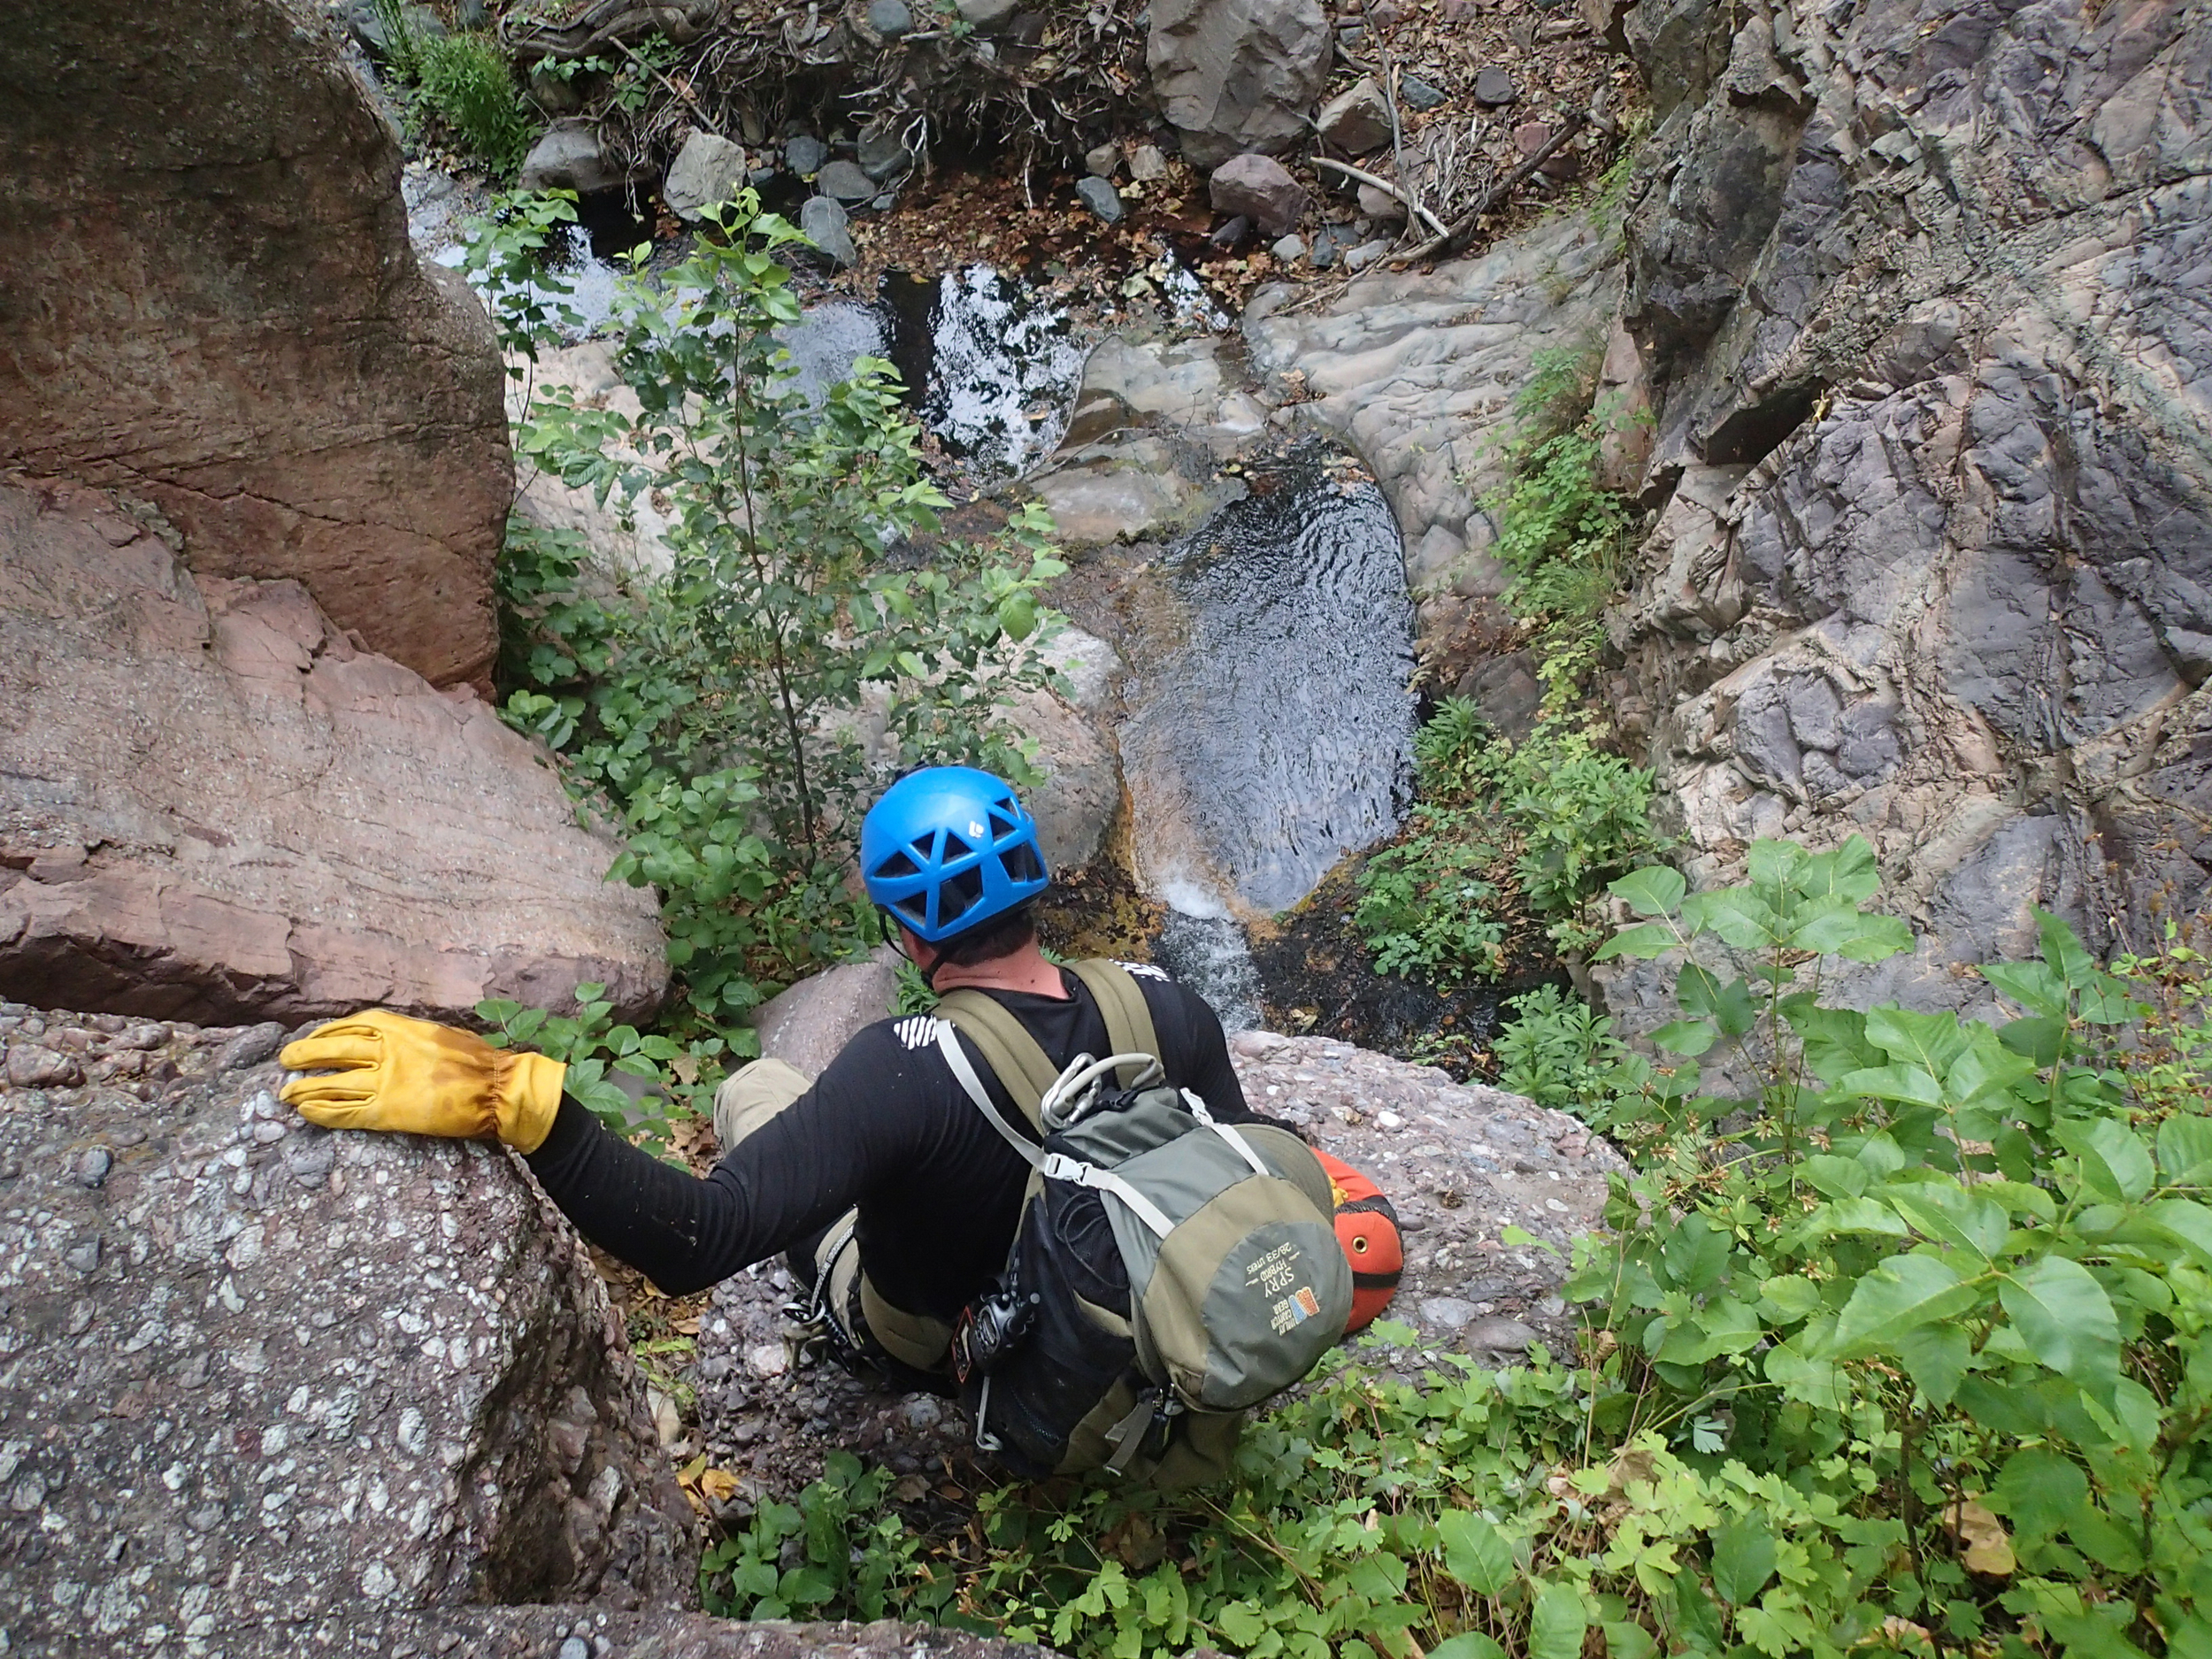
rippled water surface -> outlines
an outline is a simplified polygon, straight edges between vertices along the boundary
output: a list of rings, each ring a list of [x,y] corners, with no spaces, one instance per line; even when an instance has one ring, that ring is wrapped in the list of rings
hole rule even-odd
[[[1153,578],[1160,603],[1141,626],[1121,748],[1137,817],[1136,852],[1144,885],[1188,917],[1217,917],[1281,910],[1306,896],[1340,855],[1386,837],[1398,823],[1410,780],[1412,615],[1397,526],[1381,494],[1371,483],[1340,483],[1316,463],[1288,467],[1167,551]]]

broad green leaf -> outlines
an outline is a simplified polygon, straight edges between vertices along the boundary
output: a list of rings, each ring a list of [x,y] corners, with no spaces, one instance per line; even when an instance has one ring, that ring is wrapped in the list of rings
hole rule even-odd
[[[2056,1216],[2056,1205],[2050,1194],[2042,1187],[2007,1179],[1977,1182],[1975,1191],[1980,1195],[2003,1206],[2010,1214],[2031,1216],[2046,1224],[2055,1222]]]
[[[2170,1184],[2205,1185],[2212,1182],[2212,1117],[2185,1112],[2169,1118],[2158,1129],[2156,1141],[2158,1162],[2162,1178]]]
[[[1694,1057],[1703,1055],[1713,1047],[1720,1033],[1711,1023],[1701,1019],[1686,1019],[1670,1022],[1651,1033],[1650,1040],[1655,1046],[1667,1052]]]
[[[1833,850],[1808,859],[1796,879],[1799,890],[1812,897],[1838,896],[1862,904],[1878,891],[1880,879],[1878,864],[1871,846],[1863,835],[1854,834]]]
[[[1427,1650],[1430,1659],[1505,1659],[1504,1650],[1494,1639],[1479,1632],[1463,1632]]]
[[[1806,1065],[1820,1081],[1832,1086],[1847,1071],[1878,1066],[1885,1057],[1865,1040],[1865,1015],[1855,1011],[1824,1008],[1815,1003],[1809,994],[1800,994],[1783,1000],[1782,1011],[1802,1041]]]
[[[1745,1517],[1722,1526],[1711,1535],[1712,1584],[1716,1592],[1729,1606],[1740,1607],[1751,1601],[1772,1578],[1777,1562],[1776,1540],[1769,1529],[1755,1517]]]
[[[1823,1206],[1808,1217],[1807,1229],[1814,1237],[1822,1233],[1855,1233],[1880,1234],[1901,1238],[1908,1235],[1909,1226],[1890,1207],[1873,1196],[1838,1200]]]
[[[2152,1158],[2138,1137],[2124,1125],[2109,1118],[2062,1123],[2054,1125],[2053,1136],[2083,1160],[2085,1179],[2104,1196],[2131,1203],[2147,1194],[2155,1179]]]
[[[1839,1411],[1844,1409],[1843,1381],[1836,1365],[1825,1360],[1809,1358],[1793,1345],[1782,1345],[1768,1350],[1763,1367],[1768,1379],[1780,1387],[1786,1398],[1802,1402],[1820,1410]],[[1809,1340],[1812,1333],[1809,1326],[1806,1335]]]
[[[1945,1076],[1945,1092],[1954,1104],[1975,1102],[2008,1090],[2033,1078],[2038,1068],[2031,1058],[2006,1049],[1993,1029],[1978,1023],[1970,1026],[1968,1049],[1955,1061]]]
[[[1912,950],[1915,941],[1909,926],[1901,919],[1886,916],[1866,917],[1860,933],[1850,941],[1836,948],[1833,953],[1857,963],[1878,963]]]
[[[1679,941],[1673,929],[1662,923],[1647,923],[1625,927],[1604,942],[1594,954],[1594,960],[1602,961],[1624,956],[1637,959],[1652,959],[1675,947]]]
[[[2119,1345],[2118,1322],[2105,1291],[2088,1271],[2068,1258],[2047,1255],[2000,1281],[1999,1298],[2007,1316],[2032,1354],[2048,1368],[2085,1385],[2109,1385],[2117,1376]]]
[[[1920,1326],[1903,1333],[1893,1346],[1900,1361],[1924,1396],[1934,1406],[1946,1406],[1953,1399],[1971,1360],[1971,1345],[1967,1332],[1957,1324],[1945,1323]]]
[[[1860,1161],[1828,1154],[1816,1154],[1804,1159],[1800,1168],[1807,1181],[1825,1196],[1835,1198],[1858,1197],[1864,1194],[1872,1179],[1872,1172]]]
[[[1682,916],[1686,927],[1694,932],[1710,932],[1736,949],[1757,949],[1780,941],[1783,931],[1779,919],[1770,907],[1745,888],[1728,888],[1694,895],[1683,902]]]
[[[1672,1287],[1696,1294],[1718,1284],[1726,1273],[1732,1241],[1729,1233],[1715,1225],[1701,1213],[1692,1212],[1669,1232],[1663,1245],[1662,1258]]]
[[[1625,1622],[1607,1622],[1601,1627],[1607,1647],[1608,1659],[1655,1659],[1657,1650],[1656,1641],[1641,1625]],[[1432,1659],[1440,1650],[1431,1649]]]
[[[1607,890],[1624,902],[1637,916],[1654,918],[1671,915],[1682,905],[1687,885],[1679,872],[1665,866],[1655,865],[1640,868],[1610,882]]]
[[[1848,901],[1839,898],[1822,902],[1811,913],[1798,919],[1787,942],[1793,948],[1826,955],[1839,955],[1854,960],[1879,960],[1911,946],[1911,933],[1894,918],[1864,913]]]
[[[1991,1494],[1995,1507],[2013,1522],[2015,1532],[2033,1538],[2055,1536],[2088,1503],[2089,1481],[2078,1465],[2055,1448],[2032,1446],[2014,1452],[2007,1460]]]
[[[1708,968],[1694,963],[1686,963],[1677,979],[1677,1001],[1685,1015],[1710,1018],[1725,1035],[1742,1036],[1753,1029],[1760,1015],[1760,1003],[1741,975],[1725,985]]]
[[[1778,1323],[1793,1323],[1807,1317],[1821,1304],[1820,1289],[1812,1280],[1801,1275],[1791,1274],[1773,1277],[1762,1282],[1759,1290],[1759,1302]]]
[[[1839,1099],[1863,1097],[1893,1102],[1932,1108],[1943,1104],[1942,1088],[1933,1075],[1916,1065],[1894,1064],[1848,1072],[1838,1080],[1832,1094]]]
[[[1809,856],[1801,846],[1788,841],[1761,839],[1754,841],[1747,853],[1747,875],[1752,884],[1763,887],[1793,886],[1793,877],[1808,864]]]
[[[1878,1194],[1925,1237],[1967,1252],[1985,1262],[2002,1251],[2010,1232],[2009,1218],[2001,1204],[1949,1180],[1892,1184]]]
[[[1939,1078],[1943,1075],[1968,1048],[1969,1037],[1955,1012],[1918,1013],[1890,1005],[1868,1010],[1867,1039],[1897,1063],[1909,1064]]]
[[[1978,1301],[1978,1292],[1946,1263],[1928,1256],[1909,1254],[1891,1258],[1859,1279],[1839,1319],[1832,1343],[1838,1355],[1893,1347],[1904,1332],[1962,1313]]]
[[[2000,994],[2038,1016],[2063,1020],[2067,1012],[2067,990],[2062,978],[2047,964],[2036,962],[1982,964],[1978,971]]]
[[[2093,1505],[2083,1505],[2070,1517],[2066,1529],[2069,1539],[2101,1566],[2116,1574],[2131,1575],[2139,1572],[2143,1565],[2139,1533],[2131,1527],[2124,1528]]]
[[[1492,1522],[1471,1511],[1455,1510],[1442,1517],[1437,1524],[1443,1551],[1445,1571],[1457,1583],[1477,1594],[1488,1595],[1499,1593],[1515,1577],[1516,1563],[1512,1545]]]
[[[2208,1269],[2212,1269],[2212,1208],[2196,1201],[2164,1198],[2147,1206],[2147,1217],[2166,1236],[2194,1254]]]
[[[1579,1659],[1588,1621],[1581,1597],[1571,1586],[1546,1581],[1537,1586],[1526,1643],[1527,1659]]]

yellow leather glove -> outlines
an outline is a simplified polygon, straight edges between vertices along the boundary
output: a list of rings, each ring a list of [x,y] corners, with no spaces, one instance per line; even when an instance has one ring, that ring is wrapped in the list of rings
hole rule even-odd
[[[296,1079],[284,1087],[280,1097],[311,1121],[325,1126],[420,1133],[451,1138],[496,1138],[525,1154],[535,1150],[549,1134],[560,1102],[565,1065],[537,1053],[497,1049],[473,1033],[374,1008],[326,1024],[281,1049],[280,1063],[291,1071],[326,1073]]]

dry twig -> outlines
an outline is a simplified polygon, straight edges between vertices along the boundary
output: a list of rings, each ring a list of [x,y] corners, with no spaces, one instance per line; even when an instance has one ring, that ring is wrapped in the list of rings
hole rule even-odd
[[[1329,168],[1361,183],[1371,186],[1398,201],[1429,227],[1437,237],[1446,237],[1451,233],[1446,224],[1403,188],[1373,173],[1324,156],[1316,155],[1310,158],[1315,165]]]
[[[1540,148],[1498,181],[1447,231],[1409,252],[1394,256],[1389,263],[1400,266],[1428,257],[1449,257],[1463,249],[1472,237],[1483,215],[1527,179],[1578,133],[1587,119],[1579,111],[1568,116]]]

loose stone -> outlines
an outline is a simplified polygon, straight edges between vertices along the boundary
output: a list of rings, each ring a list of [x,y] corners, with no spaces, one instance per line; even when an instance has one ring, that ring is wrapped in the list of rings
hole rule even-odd
[[[1517,85],[1511,75],[1502,68],[1492,66],[1481,70],[1477,78],[1474,91],[1476,101],[1484,107],[1498,107],[1514,103],[1519,96]]]
[[[1087,207],[1108,224],[1118,222],[1125,212],[1121,199],[1112,185],[1104,177],[1090,176],[1079,180],[1075,191]]]

